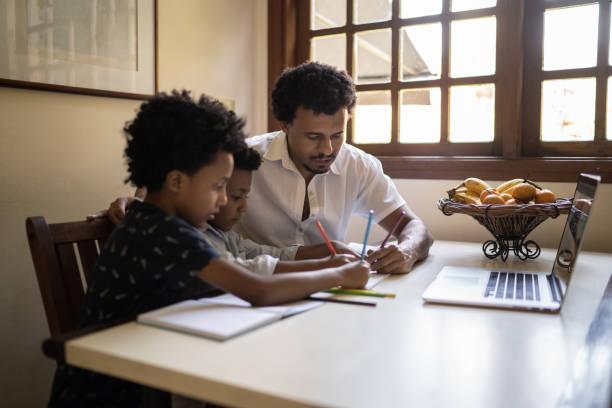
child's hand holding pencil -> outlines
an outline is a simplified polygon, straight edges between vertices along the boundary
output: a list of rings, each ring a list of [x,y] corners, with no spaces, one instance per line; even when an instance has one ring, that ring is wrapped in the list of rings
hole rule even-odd
[[[337,268],[337,270],[340,275],[340,285],[344,288],[364,288],[369,279],[370,269],[369,263],[362,261],[356,261]]]
[[[325,267],[336,267],[360,260],[356,255],[350,254],[338,254],[328,257],[330,259],[325,262]]]

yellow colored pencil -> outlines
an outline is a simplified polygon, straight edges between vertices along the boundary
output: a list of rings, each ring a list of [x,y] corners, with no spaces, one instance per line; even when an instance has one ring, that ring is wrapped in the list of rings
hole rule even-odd
[[[364,289],[352,289],[340,288],[336,287],[325,290],[327,291],[325,292],[339,294],[358,295],[367,296],[380,297],[384,297],[395,298],[396,295],[392,293],[385,293]]]

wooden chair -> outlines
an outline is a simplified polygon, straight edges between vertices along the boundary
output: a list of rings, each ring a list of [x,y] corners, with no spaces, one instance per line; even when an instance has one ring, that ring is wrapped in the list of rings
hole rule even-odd
[[[44,217],[29,217],[26,221],[26,228],[29,244],[50,331],[52,337],[74,330],[78,321],[84,299],[85,285],[88,281],[98,255],[114,226],[108,219],[104,218],[88,221],[48,224]],[[83,276],[79,267],[79,259],[82,268]]]
[[[107,239],[115,227],[107,218],[88,221],[48,224],[44,217],[27,217],[26,228],[29,244],[50,331],[52,337],[43,341],[43,350],[48,357],[65,362],[65,341],[99,329],[109,324],[98,325],[75,331],[84,299],[85,285],[89,280],[96,260]],[[143,397],[142,406],[154,408],[171,406],[169,393],[143,386]],[[123,319],[120,319],[110,324],[116,324]],[[79,259],[82,269],[82,275],[79,267]]]

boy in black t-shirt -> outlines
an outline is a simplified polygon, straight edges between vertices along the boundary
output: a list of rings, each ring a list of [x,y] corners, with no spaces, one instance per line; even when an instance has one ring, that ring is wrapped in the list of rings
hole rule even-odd
[[[189,298],[211,295],[218,288],[236,295],[255,305],[275,304],[300,299],[311,293],[334,286],[361,287],[367,282],[370,268],[366,262],[356,262],[316,271],[264,276],[254,274],[236,264],[223,259],[206,243],[196,229],[212,218],[227,201],[226,184],[233,171],[233,153],[246,147],[242,130],[244,122],[220,103],[203,96],[196,103],[185,90],[181,93],[174,91],[171,95],[161,94],[142,104],[136,118],[124,128],[127,138],[126,155],[129,175],[127,180],[139,187],[147,187],[148,194],[143,203],[133,203],[126,217],[111,235],[97,261],[88,287],[79,327],[141,313]],[[59,363],[49,406],[139,406],[142,402],[140,385]]]

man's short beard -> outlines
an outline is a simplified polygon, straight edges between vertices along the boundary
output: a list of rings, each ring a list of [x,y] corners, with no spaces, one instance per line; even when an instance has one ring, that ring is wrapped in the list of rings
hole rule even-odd
[[[308,171],[313,174],[323,174],[329,171],[329,168],[328,168],[325,170],[317,170],[313,169],[308,166],[304,164],[303,167]]]
[[[325,170],[317,170],[313,169],[304,163],[303,166],[305,169],[314,174],[323,174],[329,171],[329,169],[334,160],[335,160],[336,156],[335,154],[330,154],[332,155],[326,156],[331,159],[332,159],[332,163],[331,161],[330,166]],[[320,155],[315,157],[311,157],[312,160],[326,158],[326,157],[325,155],[321,154]]]

